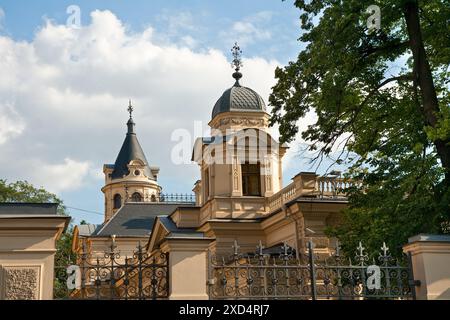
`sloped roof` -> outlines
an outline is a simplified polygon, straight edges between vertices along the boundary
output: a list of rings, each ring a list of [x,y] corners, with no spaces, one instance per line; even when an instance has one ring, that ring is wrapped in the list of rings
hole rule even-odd
[[[128,130],[124,141],[118,155],[114,165],[114,169],[111,175],[111,179],[119,179],[124,176],[129,174],[128,164],[133,160],[141,160],[145,164],[144,171],[146,176],[155,181],[155,178],[152,174],[147,160],[145,155],[134,131],[134,126],[135,124],[131,118],[130,118],[127,124]]]
[[[78,231],[80,236],[89,236],[91,235],[101,228],[101,225],[91,224],[86,224],[84,225],[77,225]]]
[[[182,204],[173,204],[145,202],[135,203],[131,202],[125,204],[110,220],[93,234],[93,236],[110,236],[112,235],[128,237],[144,237],[150,234],[156,217],[160,215],[169,215],[178,207]],[[186,206],[186,203],[181,205]]]
[[[57,215],[57,211],[58,203],[0,203],[0,215],[37,215],[35,216],[42,215]]]
[[[198,231],[197,232],[195,228],[178,228],[171,218],[167,216],[158,216],[158,218],[164,226],[168,231],[170,233],[165,237],[168,238],[204,238],[204,233]]]

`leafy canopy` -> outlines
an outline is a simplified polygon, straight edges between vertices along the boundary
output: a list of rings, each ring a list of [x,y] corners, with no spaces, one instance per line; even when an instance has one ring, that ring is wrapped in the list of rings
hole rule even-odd
[[[300,134],[309,144],[309,149],[317,153],[317,159],[329,155],[337,149],[341,150],[337,161],[349,165],[348,177],[363,180],[364,190],[356,188],[350,189],[349,208],[344,213],[342,224],[331,232],[342,240],[344,249],[352,251],[360,240],[376,251],[384,240],[398,254],[408,237],[420,232],[447,232],[450,218],[449,192],[450,178],[450,68],[450,2],[442,0],[417,1],[413,0],[392,1],[388,0],[298,0],[294,3],[301,11],[302,40],[307,47],[300,52],[297,59],[283,68],[277,68],[275,74],[277,82],[268,101],[273,106],[271,124],[279,124],[282,142],[292,141],[298,132],[298,121],[311,109],[317,114],[317,121]],[[378,5],[381,10],[381,29],[369,32],[367,24],[370,14],[366,9],[372,5]]]

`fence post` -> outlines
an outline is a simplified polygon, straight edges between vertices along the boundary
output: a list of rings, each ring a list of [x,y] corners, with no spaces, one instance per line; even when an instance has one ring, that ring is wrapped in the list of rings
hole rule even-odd
[[[409,284],[411,291],[413,301],[414,300],[416,300],[416,285],[414,277],[414,273],[412,260],[412,256],[411,252],[409,252],[407,253],[408,259],[409,280],[408,283]]]
[[[412,267],[414,278],[414,282],[410,281],[415,285],[415,292],[417,300],[433,300],[437,299],[441,300],[450,299],[450,268],[448,267],[450,264],[450,235],[444,235],[420,234],[408,239],[408,244],[403,246],[403,252],[411,254]]]
[[[311,294],[312,300],[316,300],[317,296],[316,295],[316,277],[314,260],[313,243],[311,238],[308,243],[309,258],[310,272],[311,290]]]

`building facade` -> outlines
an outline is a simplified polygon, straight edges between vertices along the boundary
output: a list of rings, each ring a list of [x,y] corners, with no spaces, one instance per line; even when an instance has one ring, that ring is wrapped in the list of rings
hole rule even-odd
[[[347,200],[341,191],[350,184],[337,176],[320,177],[312,172],[299,172],[288,186],[283,186],[282,160],[288,146],[277,142],[270,134],[269,118],[263,98],[252,89],[241,85],[242,74],[238,48],[234,48],[234,84],[222,94],[212,108],[210,137],[197,137],[191,159],[198,164],[201,178],[194,185],[195,201],[163,197],[157,180],[159,169],[149,164],[138,141],[130,103],[126,137],[114,164],[104,164],[105,185],[102,189],[105,199],[105,222],[98,226],[76,226],[72,250],[79,252],[83,250],[102,252],[114,240],[114,245],[123,251],[128,252],[139,243],[145,243],[149,253],[162,248],[166,239],[188,239],[192,241],[208,242],[209,250],[219,252],[228,250],[236,239],[245,250],[253,250],[260,241],[267,249],[286,243],[297,253],[304,250],[307,239],[314,238],[318,250],[329,255],[333,242],[325,234],[325,229],[338,223],[341,210],[347,206]]]

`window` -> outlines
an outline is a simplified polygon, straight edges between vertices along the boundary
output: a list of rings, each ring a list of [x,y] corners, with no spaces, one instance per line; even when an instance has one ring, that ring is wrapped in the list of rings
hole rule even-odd
[[[136,192],[132,194],[132,202],[140,202],[142,201],[142,197],[140,193]]]
[[[115,194],[117,195],[114,195],[113,201],[114,205],[114,209],[117,209],[121,207],[122,200],[122,196],[121,198],[120,194]]]
[[[243,196],[260,196],[261,194],[260,167],[260,163],[254,164],[250,164],[247,162],[241,165],[242,173],[242,188]]]

